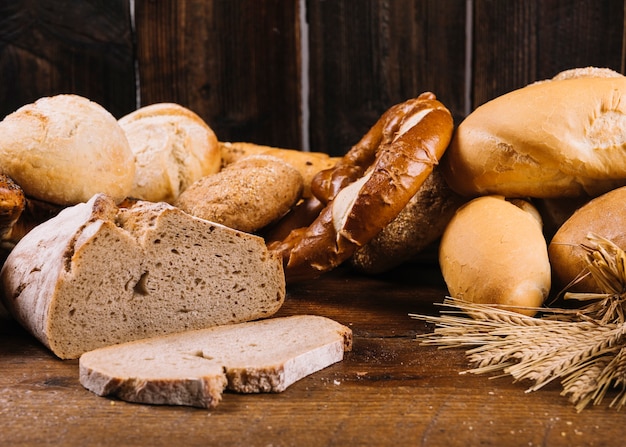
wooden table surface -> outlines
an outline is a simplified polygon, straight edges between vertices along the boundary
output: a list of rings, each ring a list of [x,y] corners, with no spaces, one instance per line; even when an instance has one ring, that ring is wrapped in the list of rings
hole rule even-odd
[[[62,361],[55,358],[34,339],[10,321],[0,321],[0,446],[44,445],[185,446],[203,445],[236,446],[372,446],[395,445],[428,446],[589,446],[622,445],[626,434],[626,414],[603,405],[589,408],[578,414],[566,398],[561,396],[559,384],[533,393],[526,393],[525,383],[513,383],[511,379],[458,374],[468,367],[463,351],[421,346],[415,339],[416,334],[433,330],[429,325],[409,317],[409,313],[436,314],[438,309],[433,303],[442,301],[445,288],[438,269],[430,264],[412,264],[381,277],[363,277],[344,267],[319,279],[288,287],[287,301],[278,315],[311,313],[330,317],[352,328],[354,335],[354,349],[340,362],[301,380],[279,394],[242,395],[226,393],[217,408],[210,411],[195,408],[141,405],[95,396],[79,384],[77,361]]]

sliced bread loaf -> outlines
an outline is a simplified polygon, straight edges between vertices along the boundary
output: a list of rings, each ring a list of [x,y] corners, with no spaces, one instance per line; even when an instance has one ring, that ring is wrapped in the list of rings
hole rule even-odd
[[[223,326],[158,337],[102,348],[83,354],[79,359],[80,381],[85,388],[99,395],[112,395],[127,401],[151,404],[184,405],[211,408],[219,403],[224,389],[242,393],[281,392],[298,380],[343,359],[344,352],[352,348],[352,333],[350,329],[328,318],[309,315],[299,315]]]
[[[191,216],[168,204],[139,201],[126,207],[118,207],[109,196],[96,195],[89,202],[66,208],[55,217],[34,228],[12,250],[0,272],[6,307],[18,321],[61,358],[78,358],[82,353],[99,347],[153,336],[229,323],[237,323],[271,316],[281,307],[285,296],[285,282],[281,261],[270,254],[261,238]]]

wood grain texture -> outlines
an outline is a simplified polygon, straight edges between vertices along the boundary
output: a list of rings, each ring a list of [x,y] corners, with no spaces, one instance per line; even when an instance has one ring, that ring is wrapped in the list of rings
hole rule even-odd
[[[142,105],[160,102],[177,102],[195,111],[212,127],[221,141],[245,141],[297,149],[301,147],[300,76],[300,57],[297,2],[285,2],[278,0],[190,0],[180,1],[166,0],[160,1],[136,0],[137,53]]]
[[[78,445],[123,446],[147,445],[292,446],[318,445],[331,446],[374,446],[411,445],[430,447],[464,447],[470,445],[524,447],[541,445],[554,447],[587,446],[611,446],[626,436],[623,413],[602,405],[577,413],[560,391],[558,384],[534,393],[525,393],[528,383],[513,383],[511,379],[458,374],[469,367],[461,350],[441,350],[420,345],[414,335],[433,329],[423,323],[409,318],[408,313],[434,314],[445,293],[440,273],[430,264],[408,265],[380,277],[359,276],[346,269],[339,269],[321,278],[291,287],[280,315],[311,313],[329,317],[349,326],[354,332],[354,348],[343,361],[311,375],[294,384],[282,393],[250,395],[226,393],[217,408],[211,411],[184,407],[139,405],[97,396],[82,388],[79,382],[77,361],[59,361],[19,327],[3,321],[0,327],[0,412],[3,422],[0,444],[15,446]]]
[[[530,0],[509,2],[494,0],[474,0],[473,25],[473,59],[472,74],[473,92],[472,109],[495,97],[538,80],[552,77],[560,71],[571,68],[590,66],[607,67],[621,72],[623,66],[622,55],[624,28],[624,4],[623,0],[581,1],[555,0]]]
[[[115,0],[111,1],[89,0],[78,2],[68,0],[40,1],[32,0],[0,1],[0,118],[22,106],[41,97],[64,93],[77,93],[97,102],[119,117],[135,108],[134,59],[129,5],[128,0]]]
[[[370,0],[360,2],[356,9],[354,3],[346,0],[330,1],[309,0],[307,4],[310,50],[310,121],[311,149],[337,155],[343,154],[364,135],[386,109],[395,104],[416,96],[425,91],[431,91],[459,117],[463,110],[465,39],[465,2],[452,1]]]

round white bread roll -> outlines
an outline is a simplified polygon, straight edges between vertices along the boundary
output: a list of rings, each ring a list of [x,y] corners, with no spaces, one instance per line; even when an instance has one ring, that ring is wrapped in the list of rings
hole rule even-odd
[[[171,203],[190,185],[204,176],[218,172],[221,165],[221,153],[215,133],[203,119],[189,109],[174,103],[158,103],[143,107],[121,118],[119,122],[127,137],[135,157],[136,173],[130,195],[135,198],[155,202],[163,201]]]
[[[442,163],[446,180],[454,191],[467,196],[499,194],[509,197],[533,197],[540,198],[575,197],[585,194],[596,196],[626,183],[626,78],[611,70],[587,68],[563,72],[552,80],[535,83],[501,96],[480,106],[459,125]]]
[[[537,307],[541,306],[548,295],[551,287],[551,271],[545,239],[542,232],[541,216],[529,202],[522,200],[511,202],[500,196],[484,196],[472,200],[460,208],[447,226],[440,243],[439,252],[440,268],[449,292],[452,297],[476,303],[501,305],[506,309],[528,315],[535,315]]]
[[[127,140],[116,119],[108,111],[98,104],[78,95],[58,95],[41,98],[33,103],[25,105],[7,116],[0,122],[0,170],[14,180],[24,191],[27,196],[60,205],[70,205],[88,201],[95,193],[104,193],[119,201],[125,198],[131,189],[135,171],[134,159]]]

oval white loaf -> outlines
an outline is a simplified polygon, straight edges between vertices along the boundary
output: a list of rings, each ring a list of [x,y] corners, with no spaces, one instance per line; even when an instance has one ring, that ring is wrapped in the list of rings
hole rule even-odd
[[[537,198],[595,196],[626,184],[626,76],[596,77],[592,73],[587,76],[557,79],[535,83],[496,98],[477,108],[458,127],[442,163],[446,180],[454,191],[467,196],[498,194],[507,197],[533,197]]]
[[[191,216],[168,204],[140,201],[127,208],[117,207],[109,197],[97,194],[89,202],[66,208],[55,217],[34,228],[12,250],[0,272],[6,307],[17,320],[60,358],[77,358],[84,352],[103,346],[169,333],[252,320],[271,316],[281,307],[285,296],[285,281],[281,261],[270,254],[261,238]]]
[[[328,318],[310,315],[299,315],[223,326],[142,340],[103,348],[83,354],[79,360],[80,382],[84,387],[99,395],[111,395],[127,401],[152,404],[184,405],[211,408],[219,403],[224,389],[241,393],[281,392],[298,380],[343,359],[344,353],[352,348],[352,333],[350,329]]]

